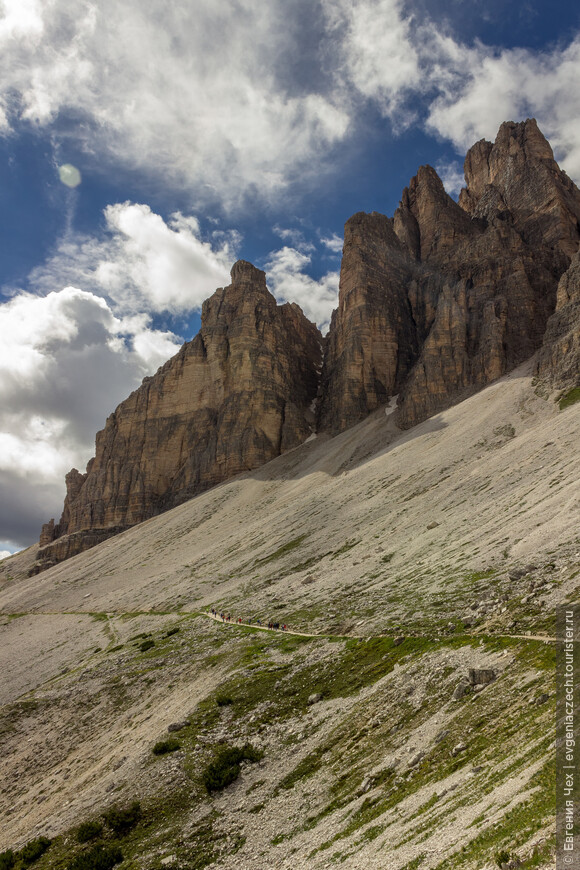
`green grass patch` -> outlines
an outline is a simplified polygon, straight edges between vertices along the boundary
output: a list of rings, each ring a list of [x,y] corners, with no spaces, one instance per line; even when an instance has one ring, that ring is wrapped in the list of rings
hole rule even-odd
[[[97,820],[89,820],[80,824],[77,830],[76,836],[78,843],[85,843],[100,837],[103,831],[103,823]]]
[[[355,547],[361,542],[360,539],[353,539],[345,542],[343,546],[333,553],[332,558],[333,560],[337,558],[347,552],[351,550]]]
[[[87,851],[82,852],[78,855],[66,866],[66,870],[109,870],[123,861],[123,854],[121,848],[116,844],[97,844]]]
[[[208,793],[222,790],[237,779],[241,769],[240,765],[244,761],[257,762],[263,757],[263,751],[255,749],[251,744],[246,744],[242,747],[222,747],[212,762],[207,766],[202,775],[202,779]]]
[[[153,755],[160,756],[171,753],[180,749],[181,745],[177,739],[173,738],[168,738],[168,739],[157,742],[152,749]]]
[[[558,404],[560,410],[564,410],[565,408],[569,407],[579,401],[580,401],[580,385],[571,389],[566,393],[560,397]]]
[[[10,849],[0,853],[0,870],[19,870],[28,867],[40,859],[50,847],[52,842],[48,837],[41,836],[30,841],[19,851],[14,852]]]
[[[152,639],[147,639],[140,644],[139,649],[141,652],[145,652],[154,647],[155,647],[155,641]]]
[[[142,813],[141,806],[139,801],[135,801],[128,807],[120,810],[116,805],[103,813],[103,819],[108,828],[117,836],[125,836],[138,824],[142,817]]]
[[[280,547],[268,556],[255,560],[254,565],[264,565],[277,560],[287,554],[298,548],[308,536],[304,534],[289,541]]]

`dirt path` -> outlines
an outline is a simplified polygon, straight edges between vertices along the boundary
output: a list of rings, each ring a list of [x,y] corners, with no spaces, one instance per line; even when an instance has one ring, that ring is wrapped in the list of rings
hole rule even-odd
[[[199,611],[199,614],[221,624],[242,627],[248,627],[263,631],[269,631],[305,637],[321,638],[336,637],[336,635],[305,633],[290,629],[275,629],[253,623],[241,622],[234,620],[222,620],[220,616],[214,615],[205,611]],[[492,637],[543,641],[547,643],[552,642],[556,642],[556,638],[539,635],[498,635]],[[356,639],[387,638],[393,635],[383,635],[344,635],[345,639]],[[409,635],[411,637],[426,636],[424,635]],[[471,637],[478,637],[475,635],[468,635]]]

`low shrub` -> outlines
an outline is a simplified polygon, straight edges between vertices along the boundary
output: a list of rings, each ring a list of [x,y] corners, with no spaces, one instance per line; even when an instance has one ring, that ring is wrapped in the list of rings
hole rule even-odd
[[[142,813],[139,801],[135,801],[127,809],[120,809],[114,805],[102,815],[105,823],[115,834],[120,836],[125,834],[132,830],[142,817]]]
[[[215,759],[207,767],[203,773],[202,777],[205,787],[209,793],[222,790],[238,778],[242,761],[246,760],[252,762],[259,761],[263,756],[263,751],[256,749],[248,743],[241,748],[237,747],[225,747],[220,749]]]
[[[20,861],[26,865],[30,865],[39,859],[47,850],[51,844],[51,839],[42,836],[30,841],[20,850],[17,856]]]
[[[165,636],[166,638],[174,635],[180,632],[180,628],[178,627],[173,627],[165,632]]]
[[[0,870],[12,870],[15,866],[26,867],[37,861],[47,850],[51,844],[51,840],[46,837],[42,836],[28,842],[23,848],[15,853],[10,849],[0,853]]]
[[[91,849],[76,856],[67,866],[66,870],[111,870],[111,868],[123,861],[123,855],[119,846],[113,843],[109,845],[96,844]]]
[[[77,830],[77,839],[79,843],[87,842],[100,836],[103,830],[103,824],[97,820],[90,820],[81,824]]]
[[[181,748],[181,745],[177,739],[173,738],[171,738],[161,741],[159,741],[154,745],[153,750],[153,754],[158,756],[170,753],[175,751]]]
[[[145,652],[155,646],[155,644],[154,640],[150,639],[144,641],[140,644],[139,649],[141,652]]]
[[[14,853],[10,848],[0,854],[0,870],[12,870],[16,861],[16,857]]]
[[[521,864],[517,856],[517,855],[509,853],[505,849],[495,854],[495,860],[498,867],[501,868],[505,865],[513,867],[517,867]]]
[[[227,695],[221,694],[216,697],[216,702],[217,706],[221,707],[231,705],[234,703],[233,699]]]

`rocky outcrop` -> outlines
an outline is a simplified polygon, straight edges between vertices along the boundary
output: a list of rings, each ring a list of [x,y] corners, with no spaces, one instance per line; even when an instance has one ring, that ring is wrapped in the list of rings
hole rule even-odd
[[[328,337],[319,418],[320,427],[340,432],[398,393],[397,421],[404,427],[411,426],[513,369],[541,347],[546,325],[555,308],[557,285],[580,241],[580,191],[555,162],[551,148],[534,121],[502,124],[495,142],[480,141],[468,152],[465,162],[466,185],[457,204],[448,196],[434,169],[422,166],[405,190],[392,220],[379,214],[355,215],[346,225],[338,304]]]
[[[233,266],[231,286],[219,289],[203,305],[201,331],[182,350],[115,410],[97,437],[96,452],[84,475],[74,469],[67,476],[67,494],[60,523],[46,523],[41,534],[40,566],[64,559],[243,471],[251,470],[306,440],[316,423],[322,431],[343,431],[398,395],[397,424],[408,428],[503,375],[541,349],[539,373],[559,386],[577,385],[580,360],[580,191],[554,161],[552,150],[533,120],[503,123],[493,144],[482,139],[468,152],[465,162],[466,186],[456,203],[451,199],[434,169],[423,165],[405,190],[393,219],[375,212],[355,214],[346,224],[337,311],[333,314],[322,366],[320,334],[294,303],[278,306],[266,287],[265,274],[242,260]]]
[[[580,386],[580,251],[575,255],[569,268],[562,277],[558,285],[556,309],[548,321],[538,365],[538,374],[556,387],[565,388]]]
[[[571,258],[578,248],[580,212],[577,187],[557,165],[551,148],[533,118],[521,123],[507,122],[501,125],[494,144],[481,139],[467,154],[464,167],[467,187],[460,193],[459,204],[471,215],[488,217],[496,212],[495,202],[501,202],[501,209],[511,216],[525,243],[556,248]]]
[[[419,353],[418,336],[407,294],[410,272],[406,249],[395,233],[391,220],[383,215],[361,213],[354,216],[346,223],[340,284],[339,309],[334,312],[328,337],[322,380],[319,426],[323,429],[340,431],[359,421],[398,391]]]
[[[96,439],[96,452],[84,475],[73,469],[67,476],[67,494],[61,521],[43,526],[40,560],[56,562],[165,510],[234,475],[255,468],[304,441],[313,430],[314,416],[311,407],[318,388],[322,336],[294,303],[278,306],[266,286],[265,273],[240,260],[232,269],[232,284],[215,292],[203,305],[201,332],[115,410]]]

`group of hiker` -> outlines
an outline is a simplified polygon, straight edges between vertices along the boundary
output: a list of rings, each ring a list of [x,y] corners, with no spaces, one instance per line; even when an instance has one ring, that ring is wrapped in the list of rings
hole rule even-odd
[[[255,625],[261,627],[266,627],[271,630],[276,630],[287,631],[287,625],[279,622],[269,621],[266,625],[259,619],[254,619],[250,618],[244,621],[241,617],[232,618],[231,615],[224,612],[218,612],[215,608],[211,608],[210,614],[215,618],[223,620],[221,622],[233,622],[240,625]]]

